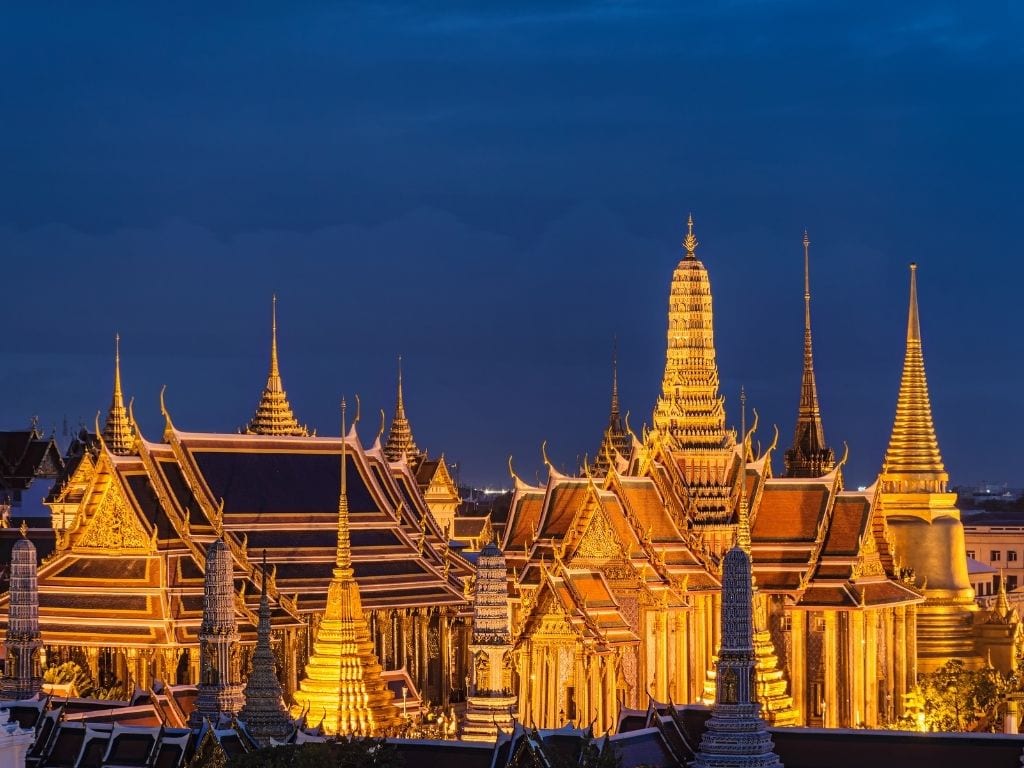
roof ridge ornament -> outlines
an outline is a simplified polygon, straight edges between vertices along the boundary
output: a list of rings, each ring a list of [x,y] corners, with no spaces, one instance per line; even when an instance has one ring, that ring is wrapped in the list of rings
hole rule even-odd
[[[280,372],[277,333],[277,298],[275,292],[272,296],[272,317],[270,363],[267,379],[255,412],[251,420],[241,431],[246,434],[303,437],[309,436],[309,431],[307,427],[298,423],[287,397]]]
[[[683,247],[686,251],[686,257],[696,259],[695,251],[699,244],[699,242],[694,234],[693,227],[694,224],[691,212],[688,216],[687,225],[688,231],[682,242]]]

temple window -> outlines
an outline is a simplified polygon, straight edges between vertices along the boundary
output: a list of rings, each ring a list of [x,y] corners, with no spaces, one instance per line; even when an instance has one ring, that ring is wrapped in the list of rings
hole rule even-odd
[[[1007,561],[1014,562],[1018,560],[1018,552],[1014,550],[1007,550]]]
[[[1001,560],[1001,551],[997,550],[990,550],[990,560],[993,562],[997,562]]]

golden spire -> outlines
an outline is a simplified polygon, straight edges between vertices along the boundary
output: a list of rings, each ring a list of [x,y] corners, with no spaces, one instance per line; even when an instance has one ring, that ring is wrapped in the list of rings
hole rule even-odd
[[[394,462],[404,458],[410,462],[420,456],[412,434],[411,427],[405,411],[403,391],[402,358],[398,356],[398,367],[397,394],[395,412],[384,448],[384,453],[388,460]]]
[[[272,297],[272,331],[270,365],[267,381],[254,416],[243,431],[248,434],[284,436],[308,436],[308,428],[299,424],[292,410],[283,386],[279,368],[277,338],[276,306],[277,302],[275,293]]]
[[[696,259],[695,251],[699,243],[693,232],[693,222],[692,213],[689,213],[687,223],[688,231],[682,243],[682,244],[686,251],[686,258]]]
[[[132,451],[133,443],[132,427],[124,403],[120,373],[119,334],[115,334],[115,345],[114,385],[111,405],[106,420],[103,431],[104,441],[111,452],[120,455],[128,454]]]
[[[948,479],[942,460],[933,422],[923,357],[917,294],[916,277],[917,265],[912,263],[910,267],[910,293],[905,358],[894,424],[881,477],[883,491],[898,493],[945,493]]]
[[[617,379],[617,337],[613,337],[612,364],[612,386],[610,411],[608,421],[601,444],[596,454],[593,469],[599,475],[604,475],[613,464],[614,456],[616,452],[628,460],[631,453],[631,440],[622,420],[620,408]]]
[[[694,253],[698,243],[693,231],[692,214],[687,221],[688,232],[682,243],[687,252],[675,269],[671,285],[666,360],[661,392],[653,416],[655,428],[673,449],[705,451],[731,448],[735,439],[725,428],[724,400],[719,393],[719,382],[714,343],[712,297],[707,270]]]
[[[741,422],[742,458],[739,471],[740,476],[737,536],[736,544],[749,555],[751,551],[751,537],[748,502],[746,496],[746,460],[747,456],[746,415],[746,399],[745,388],[741,386],[740,394],[741,414]]]
[[[341,407],[342,438],[338,510],[336,563],[328,589],[327,604],[299,690],[295,692],[292,714],[297,717],[307,711],[311,720],[322,716],[322,725],[327,734],[355,734],[380,736],[397,722],[398,716],[391,692],[382,677],[382,669],[376,657],[352,564],[347,485],[346,405],[342,398]]]
[[[786,477],[820,477],[831,471],[835,465],[834,451],[826,445],[814,374],[810,306],[809,257],[809,238],[806,229],[803,236],[804,258],[804,334],[803,367],[800,398],[793,445],[785,454]]]

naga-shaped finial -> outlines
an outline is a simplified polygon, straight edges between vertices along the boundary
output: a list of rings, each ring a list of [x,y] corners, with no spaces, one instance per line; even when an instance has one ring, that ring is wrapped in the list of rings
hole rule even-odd
[[[686,256],[689,258],[695,258],[695,251],[699,243],[693,231],[693,223],[692,212],[688,217],[687,225],[688,227],[688,231],[682,243],[682,244],[686,251]]]

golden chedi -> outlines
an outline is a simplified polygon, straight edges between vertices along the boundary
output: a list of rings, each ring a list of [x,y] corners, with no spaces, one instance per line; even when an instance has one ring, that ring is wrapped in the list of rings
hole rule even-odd
[[[948,475],[944,467],[935,431],[923,359],[916,281],[916,264],[911,264],[909,311],[904,364],[894,424],[880,478],[881,500],[898,562],[903,568],[912,570],[915,584],[924,591],[927,601],[918,609],[917,628],[918,671],[924,673],[937,669],[952,659],[960,659],[970,667],[979,667],[982,659],[976,654],[972,615],[978,610],[968,576],[964,532],[954,493],[947,492]]]
[[[319,723],[327,734],[354,734],[380,736],[396,724],[398,717],[392,694],[382,678],[382,669],[376,657],[353,569],[350,538],[346,464],[345,405],[342,400],[341,488],[338,506],[338,537],[335,568],[328,592],[326,609],[317,631],[312,654],[309,659],[292,710],[295,717],[305,712],[309,724]]]

